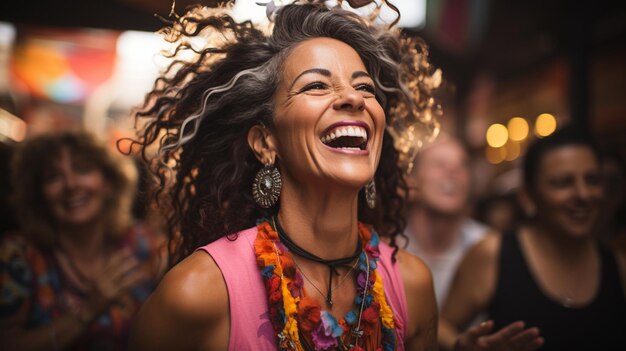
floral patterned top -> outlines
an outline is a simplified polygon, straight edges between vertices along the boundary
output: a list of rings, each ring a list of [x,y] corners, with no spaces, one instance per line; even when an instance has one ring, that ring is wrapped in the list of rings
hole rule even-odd
[[[0,319],[6,319],[24,312],[27,317],[25,328],[29,329],[45,326],[55,319],[69,312],[77,312],[87,296],[66,278],[55,257],[51,252],[42,250],[20,234],[5,234],[0,243]],[[81,337],[69,348],[73,350],[123,350],[127,348],[128,334],[133,317],[155,287],[159,263],[162,240],[144,225],[136,225],[124,235],[119,249],[130,249],[145,268],[154,267],[154,279],[138,284],[103,314],[96,318]]]

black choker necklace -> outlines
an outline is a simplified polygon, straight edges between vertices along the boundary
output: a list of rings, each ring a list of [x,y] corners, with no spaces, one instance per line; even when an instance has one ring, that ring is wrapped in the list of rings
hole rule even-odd
[[[329,284],[326,300],[328,305],[332,306],[332,272],[339,276],[339,273],[336,268],[343,265],[349,264],[359,257],[362,252],[362,245],[361,240],[357,240],[357,246],[354,254],[350,256],[342,258],[329,260],[321,258],[313,254],[302,248],[292,241],[280,225],[277,216],[273,216],[273,222],[274,226],[280,240],[292,253],[309,260],[325,265],[329,267]]]

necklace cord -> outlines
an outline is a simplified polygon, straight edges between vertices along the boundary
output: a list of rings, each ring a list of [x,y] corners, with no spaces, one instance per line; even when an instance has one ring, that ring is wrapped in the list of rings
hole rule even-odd
[[[337,270],[337,266],[345,265],[352,262],[360,256],[363,250],[361,240],[357,240],[357,244],[356,249],[353,255],[347,257],[335,259],[325,259],[313,254],[299,246],[289,238],[289,236],[285,233],[278,220],[277,216],[273,216],[272,219],[273,224],[280,240],[292,253],[311,261],[323,264],[329,267],[329,281],[326,302],[330,305],[332,305],[332,274],[340,275]]]
[[[298,264],[296,260],[294,259],[293,261],[296,267],[301,273],[302,275],[313,287],[322,297],[326,298],[327,296],[322,290],[317,287],[313,281],[309,278]],[[333,288],[333,290],[337,290],[339,287],[343,285],[343,284],[355,269],[359,261],[355,261],[355,262],[350,268],[350,269],[338,283]],[[331,304],[332,306],[332,301]]]

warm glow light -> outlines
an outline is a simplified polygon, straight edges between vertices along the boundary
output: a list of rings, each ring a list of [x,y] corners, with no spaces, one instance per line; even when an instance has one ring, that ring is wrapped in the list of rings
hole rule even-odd
[[[422,0],[396,0],[392,2],[402,14],[399,21],[398,26],[403,28],[420,29],[425,25],[426,15],[426,1]],[[236,21],[241,22],[246,20],[250,20],[254,23],[261,24],[267,23],[266,8],[264,5],[270,2],[269,0],[236,0],[233,9],[233,16]],[[380,10],[378,20],[382,23],[390,23],[394,21],[397,15],[390,7],[385,4]],[[342,3],[343,8],[357,13],[363,16],[369,15],[380,1],[357,9],[351,8],[346,1]],[[273,2],[279,6],[288,4],[294,2],[294,0],[279,0]],[[331,6],[337,5],[337,1],[329,0],[326,5]]]
[[[146,93],[151,90],[155,80],[159,75],[160,70],[166,68],[172,60],[164,57],[161,52],[169,47],[168,43],[157,33],[134,31],[123,31],[117,39],[116,47],[117,53],[117,64],[112,78],[115,83],[114,103],[116,106],[127,107],[134,106],[142,102]]]
[[[529,130],[529,126],[527,122],[524,118],[518,117],[514,117],[509,120],[507,127],[510,140],[517,141],[522,141],[527,138]]]
[[[10,23],[6,22],[1,22],[0,20],[0,46],[8,46],[12,45],[15,39],[16,33],[16,29],[14,25]]]
[[[423,0],[396,0],[392,2],[398,9],[401,15],[397,26],[404,28],[420,29],[425,25],[426,17],[426,11],[427,3]],[[389,24],[396,20],[397,14],[388,6],[385,4],[381,7],[378,19],[379,23]],[[355,10],[347,6],[345,1],[343,4],[344,8],[357,13],[362,16],[369,16],[376,8],[376,4],[381,2],[373,2],[368,5]]]
[[[513,141],[508,141],[504,148],[505,150],[505,154],[504,159],[507,161],[512,161],[516,159],[520,156],[521,152],[521,148],[520,143]]]
[[[26,123],[21,119],[13,115],[4,109],[0,109],[0,140],[4,139],[8,139],[12,140],[16,142],[20,142],[25,139],[27,128]]]
[[[488,146],[485,151],[485,155],[488,162],[492,164],[498,164],[505,160],[506,152],[504,148],[493,148]]]
[[[502,146],[507,142],[508,138],[508,133],[507,129],[504,125],[496,123],[491,125],[487,130],[486,134],[486,138],[488,145],[494,148],[498,148]]]
[[[268,23],[268,19],[266,13],[266,7],[262,5],[268,3],[271,1],[241,0],[236,0],[233,9],[233,17],[236,21],[241,22],[249,20],[257,24],[264,24]],[[281,1],[280,4],[285,4],[290,3],[293,1]]]
[[[557,124],[556,118],[552,114],[545,113],[538,116],[536,120],[534,129],[537,136],[543,137],[547,136],[551,134],[556,130]]]

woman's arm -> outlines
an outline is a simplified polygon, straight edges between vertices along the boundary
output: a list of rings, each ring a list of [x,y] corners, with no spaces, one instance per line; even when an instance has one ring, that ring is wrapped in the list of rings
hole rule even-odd
[[[485,311],[495,291],[496,278],[501,238],[499,234],[489,234],[471,249],[470,249],[459,265],[447,297],[442,307],[439,325],[440,330],[439,339],[440,348],[451,351],[460,331],[464,329],[470,321],[481,312]]]
[[[165,276],[155,291],[142,307],[131,332],[130,350],[226,350],[228,345],[229,327],[229,304],[226,286],[218,266],[206,252],[198,251],[171,269]]]
[[[82,321],[81,317],[72,313],[68,313],[55,319],[48,325],[34,329],[25,330],[22,326],[25,325],[26,317],[26,312],[21,313],[0,321],[0,326],[2,342],[0,344],[2,350],[39,350],[64,349],[68,347],[81,335],[87,330],[88,324]]]
[[[36,276],[28,259],[27,252],[33,251],[22,236],[8,234],[0,244],[0,288],[4,296],[0,300],[0,350],[33,350],[62,349],[67,347],[86,330],[87,315],[81,316],[75,313],[67,313],[56,318],[46,325],[38,328],[26,329],[29,317],[29,311],[37,306],[32,306],[34,302],[33,296],[37,288],[35,280]],[[39,257],[38,252],[34,252],[32,256]],[[85,308],[80,313],[88,312]]]
[[[407,351],[417,351],[436,350],[437,346],[437,326],[438,314],[431,273],[427,266],[418,258],[410,254],[403,250],[399,250],[397,256],[404,285],[407,299],[409,321],[406,327],[407,331],[407,340],[405,346]]]
[[[439,323],[439,341],[440,349],[447,350],[469,351],[524,350],[534,350],[543,344],[543,340],[539,335],[538,328],[526,328],[522,321],[514,322],[491,334],[494,321],[486,321],[461,333],[469,322],[481,312],[485,311],[495,293],[501,242],[501,235],[493,233],[488,235],[467,253],[458,268],[448,296],[443,306]]]
[[[82,334],[86,332],[94,320],[108,309],[110,305],[137,283],[145,279],[143,272],[137,269],[138,263],[134,257],[129,252],[119,252],[113,255],[100,272],[96,274],[88,286],[87,297],[78,311],[71,311],[55,318],[45,325],[37,328],[26,328],[30,307],[32,291],[37,288],[32,285],[32,278],[20,277],[20,273],[28,275],[35,274],[27,268],[20,271],[19,267],[30,267],[23,253],[14,247],[5,246],[1,250],[7,254],[1,257],[10,257],[8,262],[0,262],[5,279],[0,286],[3,290],[11,291],[11,298],[2,300],[2,311],[17,311],[11,314],[2,315],[0,319],[1,341],[4,350],[34,350],[65,349],[72,345]]]

